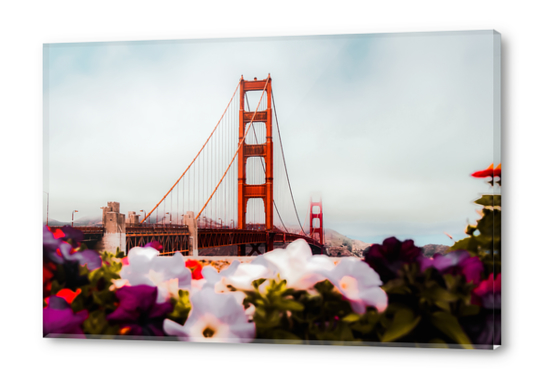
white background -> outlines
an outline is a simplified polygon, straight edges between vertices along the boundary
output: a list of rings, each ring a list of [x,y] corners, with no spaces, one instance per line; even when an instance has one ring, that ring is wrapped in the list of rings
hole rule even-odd
[[[390,377],[394,375],[405,377],[534,377],[540,374],[538,349],[541,325],[540,243],[536,237],[540,228],[539,212],[541,117],[541,62],[539,25],[540,13],[533,1],[384,1],[362,2],[271,1],[151,2],[95,0],[81,5],[66,1],[30,2],[4,2],[0,7],[0,60],[1,190],[1,312],[0,317],[2,358],[0,368],[3,377],[138,377],[259,377]],[[494,29],[502,33],[503,103],[503,156],[505,209],[504,226],[504,347],[496,351],[456,351],[335,347],[305,347],[250,345],[213,345],[142,342],[50,340],[41,338],[41,259],[42,85],[42,43],[101,41],[358,33],[475,30]]]

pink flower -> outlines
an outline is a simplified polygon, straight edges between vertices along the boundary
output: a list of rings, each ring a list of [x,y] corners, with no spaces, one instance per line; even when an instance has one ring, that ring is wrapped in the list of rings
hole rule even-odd
[[[378,274],[366,263],[354,257],[347,257],[342,259],[332,271],[328,273],[328,279],[334,284],[337,289],[350,303],[354,311],[360,314],[365,313],[367,306],[374,306],[380,313],[386,309],[388,301],[387,296],[384,290],[380,288],[382,282]]]
[[[488,309],[501,309],[501,274],[499,273],[495,280],[492,272],[487,279],[481,282],[479,286],[473,290],[471,302],[474,304],[482,306]]]

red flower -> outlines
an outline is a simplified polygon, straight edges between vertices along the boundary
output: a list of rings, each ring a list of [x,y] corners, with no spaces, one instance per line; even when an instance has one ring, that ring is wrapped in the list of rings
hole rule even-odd
[[[65,233],[59,228],[59,229],[52,230],[54,238],[59,239],[65,237]],[[51,230],[50,227],[49,230]]]
[[[81,289],[79,287],[75,292],[67,288],[64,288],[59,291],[54,296],[64,299],[68,304],[71,304],[76,297],[81,293]],[[48,297],[44,299],[44,301],[48,306],[49,302],[50,297]]]
[[[198,280],[203,278],[202,274],[202,270],[203,266],[202,265],[199,261],[195,260],[188,259],[185,263],[186,267],[190,269],[192,273],[192,279],[197,280]]]
[[[69,304],[71,304],[76,297],[81,293],[81,289],[77,288],[75,292],[67,288],[64,288],[57,292],[56,296],[63,298]]]
[[[501,175],[501,164],[500,164],[495,168],[494,169],[493,164],[491,164],[487,169],[480,171],[474,173],[470,175],[477,178],[482,178],[498,176],[499,178]]]

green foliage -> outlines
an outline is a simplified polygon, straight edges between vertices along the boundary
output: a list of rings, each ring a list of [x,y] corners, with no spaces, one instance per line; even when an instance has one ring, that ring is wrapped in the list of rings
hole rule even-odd
[[[468,225],[465,232],[469,236],[458,241],[451,247],[451,250],[467,250],[479,257],[484,264],[486,278],[492,273],[496,275],[501,272],[501,195],[484,195],[474,203],[484,206],[481,212],[482,217],[477,221],[476,225]]]
[[[185,290],[179,290],[179,297],[176,299],[172,299],[174,307],[173,311],[169,314],[168,314],[166,318],[170,319],[182,325],[186,322],[188,316],[191,309],[191,304],[189,298],[189,292]]]
[[[115,255],[115,258],[124,258],[126,256],[124,252],[119,249],[121,248],[117,247]]]
[[[362,315],[346,317],[345,321],[350,322],[350,327],[354,332],[354,337],[364,341],[395,342],[426,343],[432,343],[436,340],[443,344],[458,344],[465,348],[472,348],[469,338],[462,329],[460,321],[479,312],[479,307],[470,304],[470,298],[474,284],[467,284],[462,276],[442,275],[432,267],[420,273],[418,263],[404,265],[399,272],[399,277],[386,283],[382,288],[387,292],[389,303],[387,308],[383,313],[379,313],[372,309]]]
[[[90,273],[86,267],[80,267],[80,274],[88,277],[88,284],[80,287],[81,292],[73,301],[71,305],[73,311],[78,312],[85,309],[89,312],[89,317],[83,324],[84,333],[102,335],[115,335],[118,331],[118,326],[110,325],[106,319],[107,315],[116,309],[117,305],[117,299],[114,292],[111,287],[114,279],[120,279],[119,273],[122,267],[122,263],[110,253],[105,252],[101,254],[102,260],[102,266]]]
[[[246,295],[244,302],[245,308],[251,305],[255,307],[253,319],[256,325],[256,338],[268,340],[276,340],[281,342],[300,343],[312,340],[333,341],[350,341],[354,340],[351,329],[343,319],[353,313],[349,303],[335,290],[333,285],[327,280],[316,285],[316,294],[310,294],[306,291],[300,291],[288,288],[285,280],[272,280],[266,281],[261,279],[253,282],[254,291],[245,291]]]

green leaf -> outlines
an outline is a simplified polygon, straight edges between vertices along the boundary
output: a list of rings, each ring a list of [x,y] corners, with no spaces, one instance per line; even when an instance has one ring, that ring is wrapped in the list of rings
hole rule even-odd
[[[493,207],[494,206],[501,206],[501,196],[499,195],[483,195],[480,199],[476,200],[475,203],[480,205]]]
[[[450,249],[451,251],[456,250],[469,250],[469,243],[471,239],[470,237],[467,237],[456,242]]]
[[[272,333],[272,338],[275,339],[282,340],[286,340],[288,341],[283,341],[281,342],[301,343],[302,339],[298,336],[288,331],[279,329],[280,330],[274,330]]]
[[[474,305],[470,304],[472,305],[467,305],[461,308],[459,315],[462,316],[471,316],[479,314],[480,308],[478,305]]]
[[[125,256],[124,252],[123,251],[122,252],[118,246],[115,254],[115,258],[124,258]]]
[[[412,331],[418,324],[421,319],[420,315],[416,318],[412,310],[404,308],[399,310],[395,313],[391,324],[385,332],[382,338],[382,342],[389,342],[394,341],[406,335]]]
[[[304,305],[294,300],[286,299],[278,299],[274,304],[277,308],[282,310],[299,311],[303,311],[304,309]]]
[[[434,301],[447,302],[452,302],[458,299],[457,295],[454,294],[447,291],[443,288],[435,285],[430,288],[428,288],[421,293],[420,296],[430,299]]]
[[[432,314],[430,319],[432,324],[438,329],[454,341],[462,346],[467,349],[474,349],[468,337],[463,330],[460,325],[456,317],[447,312],[439,311]]]
[[[350,313],[341,320],[344,322],[349,323],[353,323],[359,321],[362,317],[362,315],[355,313]]]

